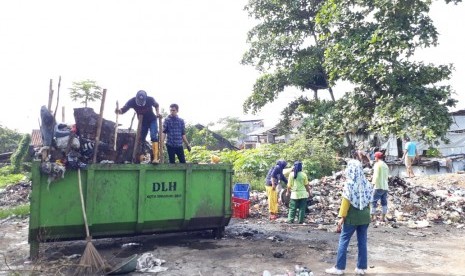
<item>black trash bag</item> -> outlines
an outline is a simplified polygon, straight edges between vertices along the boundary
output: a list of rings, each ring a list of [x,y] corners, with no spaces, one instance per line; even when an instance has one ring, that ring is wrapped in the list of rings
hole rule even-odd
[[[41,124],[40,129],[42,138],[43,146],[48,147],[52,146],[52,144],[53,138],[55,134],[54,132],[55,120],[52,113],[44,106],[42,106],[40,111],[41,117]]]
[[[67,156],[67,165],[69,168],[76,169],[80,168],[82,169],[87,167],[87,164],[84,163],[79,160],[80,154],[76,152],[72,151],[70,151]]]

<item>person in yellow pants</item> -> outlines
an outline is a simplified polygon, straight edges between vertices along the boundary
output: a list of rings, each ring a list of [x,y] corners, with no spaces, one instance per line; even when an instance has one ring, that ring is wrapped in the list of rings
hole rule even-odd
[[[287,185],[287,180],[283,173],[283,169],[287,166],[287,162],[284,160],[278,160],[275,166],[270,169],[267,174],[265,183],[266,191],[268,199],[268,203],[270,216],[270,220],[274,220],[278,218],[278,198],[277,185],[279,185],[279,182],[282,181]]]

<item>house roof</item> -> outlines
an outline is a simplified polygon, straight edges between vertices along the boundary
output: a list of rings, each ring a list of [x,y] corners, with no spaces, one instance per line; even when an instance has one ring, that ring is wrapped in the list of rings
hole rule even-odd
[[[42,138],[41,134],[40,129],[33,129],[32,132],[31,137],[31,141],[30,145],[32,145],[34,147],[39,147],[43,145]]]
[[[209,133],[210,132],[215,139],[222,142],[227,145],[228,148],[231,149],[238,150],[238,148],[233,145],[232,145],[230,141],[219,134],[216,133],[210,130],[204,126],[200,124],[196,124],[195,127],[200,130],[206,129]]]
[[[453,121],[454,121],[449,128],[448,132],[464,132],[465,130],[465,110],[463,114],[456,114],[452,116]]]
[[[254,119],[250,120],[243,120],[239,121],[240,123],[253,122],[259,122],[264,120],[262,119]]]
[[[255,130],[249,133],[246,134],[249,136],[266,136],[268,133],[277,134],[277,127],[275,126],[271,127],[263,127]]]

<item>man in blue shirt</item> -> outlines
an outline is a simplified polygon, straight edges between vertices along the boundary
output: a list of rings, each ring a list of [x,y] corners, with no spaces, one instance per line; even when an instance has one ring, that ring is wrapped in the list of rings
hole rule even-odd
[[[136,95],[137,96],[132,98],[120,109],[116,109],[115,113],[122,114],[127,112],[130,108],[134,109],[138,116],[143,115],[142,120],[140,137],[140,141],[141,145],[144,143],[149,130],[150,128],[150,135],[152,144],[153,158],[153,163],[159,163],[158,140],[158,128],[157,117],[161,118],[159,111],[159,105],[153,97],[148,97],[146,91],[142,90],[139,90]],[[155,116],[152,107],[155,108],[156,114]]]
[[[185,158],[183,147],[183,142],[184,142],[189,152],[191,150],[190,145],[187,139],[185,129],[185,125],[184,120],[178,117],[178,112],[179,108],[177,104],[170,104],[170,115],[164,120],[163,127],[162,144],[166,137],[167,136],[166,146],[168,151],[169,163],[175,163],[175,156],[177,156],[180,163],[186,163]]]
[[[407,143],[405,144],[404,151],[402,158],[403,160],[405,157],[405,164],[408,176],[409,177],[414,177],[415,175],[414,176],[412,165],[416,157],[417,153],[416,143],[412,141],[410,141],[410,138],[406,137],[405,140]]]

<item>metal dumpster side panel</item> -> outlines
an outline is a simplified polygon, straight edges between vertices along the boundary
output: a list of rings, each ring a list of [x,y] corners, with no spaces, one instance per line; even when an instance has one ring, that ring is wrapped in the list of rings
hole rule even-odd
[[[99,224],[104,224],[118,222],[122,223],[127,222],[134,223],[137,219],[137,210],[139,178],[140,171],[136,170],[125,170],[125,171],[110,169],[112,170],[95,170],[92,181],[94,181],[91,192],[92,200],[93,204],[89,213],[90,225]]]
[[[231,201],[232,169],[230,165],[221,164],[211,165],[181,164],[139,165],[129,164],[94,164],[81,171],[82,185],[90,230],[92,237],[107,237],[162,232],[172,232],[207,229],[214,229],[226,226],[231,218]],[[47,176],[40,173],[39,169],[40,163],[34,161],[32,171],[32,185],[29,238],[31,245],[31,252],[41,242],[47,241],[86,238],[78,187],[77,171],[68,170],[64,178],[53,182],[48,187]]]

